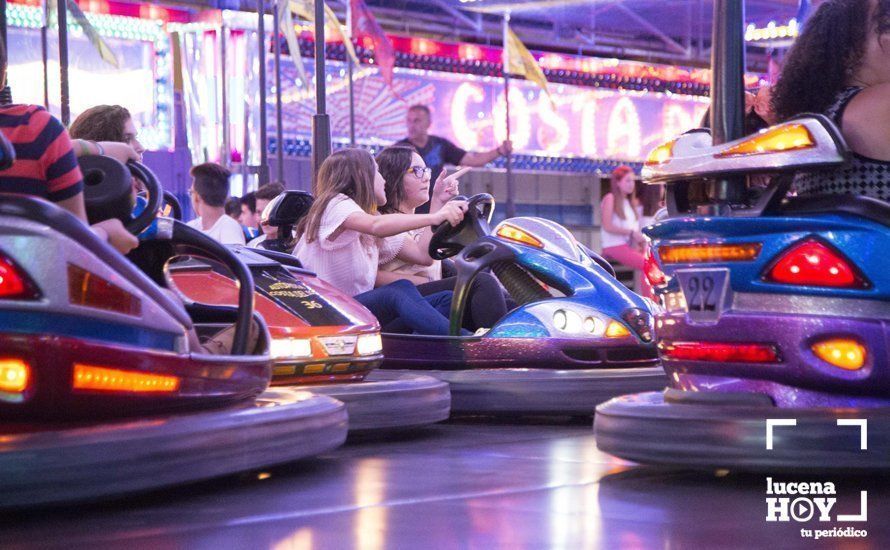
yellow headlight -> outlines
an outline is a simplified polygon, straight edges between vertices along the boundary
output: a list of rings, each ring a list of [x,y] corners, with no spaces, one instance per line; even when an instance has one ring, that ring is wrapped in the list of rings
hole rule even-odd
[[[802,124],[791,123],[765,130],[740,143],[733,146],[715,155],[716,158],[721,158],[737,156],[745,156],[790,151],[815,147],[816,143],[806,126]]]
[[[605,335],[610,338],[617,338],[626,337],[631,335],[630,331],[622,324],[612,319],[609,323],[606,329]]]
[[[538,239],[533,236],[522,229],[508,223],[503,223],[498,228],[496,233],[499,237],[538,248],[543,248],[543,243]]]
[[[658,146],[649,153],[645,162],[645,165],[650,166],[658,165],[666,163],[672,158],[674,145],[677,140],[675,139]]]

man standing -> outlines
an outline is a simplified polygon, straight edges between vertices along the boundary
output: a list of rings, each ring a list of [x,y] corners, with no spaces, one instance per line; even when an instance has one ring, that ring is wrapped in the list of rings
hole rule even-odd
[[[481,167],[498,158],[512,153],[512,143],[506,140],[496,148],[485,152],[467,152],[450,141],[442,137],[428,134],[431,123],[431,111],[426,105],[414,105],[409,108],[407,116],[407,129],[408,137],[402,140],[397,144],[413,146],[431,170],[431,181],[436,182],[445,164],[475,167]],[[428,212],[429,202],[417,209],[417,213]],[[430,184],[430,194],[434,186]]]

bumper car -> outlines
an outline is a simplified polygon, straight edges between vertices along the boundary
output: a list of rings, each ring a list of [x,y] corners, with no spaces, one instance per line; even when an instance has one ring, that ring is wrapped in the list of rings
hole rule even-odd
[[[271,374],[267,330],[261,321],[254,322],[252,291],[239,294],[239,309],[226,312],[235,332],[226,354],[211,355],[190,347],[188,333],[195,320],[142,272],[67,212],[38,198],[0,194],[0,370],[0,507],[30,506],[121,495],[283,463],[324,452],[341,444],[346,436],[346,411],[342,404],[326,397],[281,390],[265,393]],[[179,243],[222,262],[235,271],[242,286],[253,287],[252,275],[223,247],[183,225],[164,219],[154,221],[160,194],[154,178],[143,168],[137,164],[131,168],[153,186],[147,209],[126,224],[135,235],[153,223],[161,227],[133,253],[156,242]],[[108,158],[85,167],[87,184],[97,184],[104,169],[125,169]]]
[[[450,393],[447,384],[429,376],[383,372],[378,370],[383,358],[379,323],[371,313],[357,302],[302,268],[293,256],[278,251],[287,248],[278,240],[264,242],[268,248],[254,249],[238,246],[228,248],[253,274],[256,308],[267,324],[271,337],[270,350],[273,361],[271,385],[294,390],[306,390],[336,398],[347,405],[350,432],[388,431],[414,428],[446,420],[450,413]],[[240,288],[227,270],[217,262],[189,260],[168,264],[165,273],[157,273],[193,307],[211,311],[220,305],[237,303]],[[279,219],[299,217],[306,207],[306,195],[299,192],[288,192],[271,202],[267,211],[282,235],[290,234],[291,228],[278,223]],[[221,325],[209,323],[202,328],[209,333],[220,330]],[[167,197],[168,202],[177,210],[174,199]]]
[[[848,152],[838,129],[828,120],[817,115],[792,120],[744,138],[713,146],[708,132],[690,132],[652,154],[643,176],[651,182],[668,182],[668,216],[647,230],[652,243],[647,272],[666,308],[656,319],[658,344],[671,386],[664,392],[619,397],[597,408],[595,427],[599,449],[623,458],[648,463],[755,470],[877,470],[890,468],[890,259],[879,252],[890,248],[890,204],[862,196],[786,197],[793,172],[844,163]],[[703,180],[762,174],[773,175],[766,189],[748,186],[734,204],[717,208],[703,196]]]
[[[452,258],[458,276],[450,314],[450,336],[441,337],[406,334],[383,334],[384,369],[406,372],[424,372],[451,384],[453,412],[496,414],[556,414],[589,415],[597,404],[623,392],[663,388],[666,382],[654,345],[652,303],[622,287],[607,262],[579,245],[568,230],[548,220],[526,217],[507,219],[492,231],[489,225],[495,202],[490,195],[482,194],[470,198],[464,220],[456,228],[446,223],[436,228],[429,250],[434,259]],[[472,280],[487,268],[498,278],[517,306],[482,336],[459,336]]]

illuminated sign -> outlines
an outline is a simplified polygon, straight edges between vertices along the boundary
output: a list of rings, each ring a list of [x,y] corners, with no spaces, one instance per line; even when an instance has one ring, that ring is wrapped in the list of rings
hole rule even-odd
[[[638,161],[652,148],[698,125],[708,105],[708,98],[650,92],[624,91],[557,84],[553,86],[554,104],[535,86],[523,80],[510,80],[511,136],[516,152],[547,156],[577,156]],[[396,68],[395,86],[403,101],[385,85],[376,70],[357,73],[355,84],[356,135],[360,143],[385,145],[405,138],[405,116],[408,105],[423,104],[432,109],[432,133],[448,138],[466,150],[492,149],[506,136],[504,90],[502,78]],[[288,60],[284,63],[283,94],[285,98],[284,133],[287,138],[311,136],[311,117],[314,112],[314,97],[294,85],[295,70]],[[334,138],[344,140],[348,135],[348,92],[342,67],[334,61],[329,68],[328,106]]]

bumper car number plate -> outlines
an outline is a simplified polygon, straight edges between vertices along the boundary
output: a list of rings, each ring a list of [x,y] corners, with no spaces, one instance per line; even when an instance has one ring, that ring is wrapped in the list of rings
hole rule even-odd
[[[709,323],[714,323],[718,321],[724,309],[731,299],[731,288],[729,284],[729,270],[725,268],[681,270],[676,272],[686,304],[687,318],[690,322]]]

